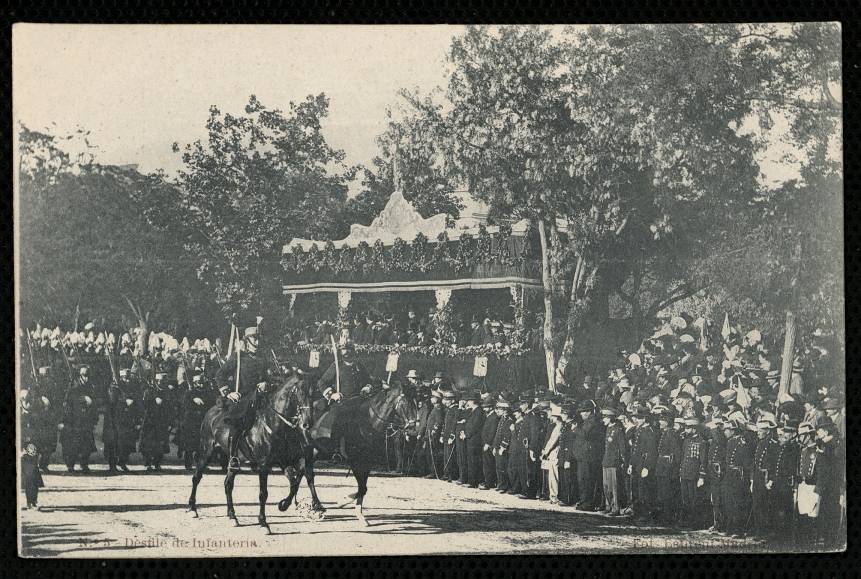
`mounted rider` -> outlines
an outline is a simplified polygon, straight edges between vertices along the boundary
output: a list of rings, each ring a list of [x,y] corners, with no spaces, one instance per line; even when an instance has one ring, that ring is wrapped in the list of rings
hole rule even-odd
[[[333,441],[341,435],[344,426],[350,419],[351,411],[357,407],[362,398],[362,394],[371,391],[371,378],[364,366],[354,358],[355,348],[352,342],[347,342],[340,347],[338,364],[332,363],[317,383],[317,387],[323,398],[315,406],[315,411],[322,412],[311,431],[312,438]]]
[[[266,360],[258,356],[258,327],[252,326],[245,329],[241,350],[237,348],[236,353],[227,360],[216,376],[217,385],[228,392],[226,396],[226,422],[231,426],[229,446],[230,450],[229,469],[239,469],[238,446],[243,434],[253,424],[260,394],[265,391],[267,378]]]

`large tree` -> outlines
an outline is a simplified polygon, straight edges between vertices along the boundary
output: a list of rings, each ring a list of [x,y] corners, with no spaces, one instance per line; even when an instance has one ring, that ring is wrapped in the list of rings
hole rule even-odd
[[[149,216],[182,235],[185,249],[195,262],[197,275],[207,285],[226,316],[270,312],[282,301],[274,298],[279,292],[281,247],[292,237],[327,237],[344,232],[339,220],[346,197],[348,181],[354,177],[354,169],[344,165],[344,153],[331,147],[322,135],[321,122],[328,114],[328,98],[320,93],[290,105],[287,111],[268,108],[251,96],[242,116],[223,112],[213,105],[207,123],[208,139],[183,146],[174,144],[175,151],[181,152],[184,166],[175,179],[155,175],[147,196],[150,201]]]
[[[770,29],[729,25],[682,25],[674,26],[601,26],[569,29],[564,35],[536,27],[470,28],[452,43],[448,107],[432,106],[412,98],[415,107],[437,123],[446,143],[448,170],[468,182],[471,193],[488,202],[497,215],[533,220],[541,238],[545,286],[545,349],[550,383],[563,376],[577,349],[577,337],[586,320],[607,318],[609,295],[618,295],[629,302],[637,325],[646,325],[659,311],[721,281],[700,266],[715,250],[750,230],[739,216],[753,213],[765,191],[759,179],[758,156],[769,143],[762,133],[746,129],[752,119],[763,118],[763,99],[776,96],[786,70],[776,66],[807,30],[803,28],[775,41]]]
[[[138,193],[147,179],[134,168],[98,165],[86,146],[80,154],[69,155],[69,143],[85,143],[85,131],[62,137],[21,127],[19,132],[19,186],[17,222],[20,234],[19,261],[16,265],[20,281],[19,303],[23,323],[62,324],[65,328],[82,327],[85,320],[98,320],[114,327],[135,324],[128,316],[127,299],[149,315],[152,324],[176,332],[208,332],[215,307],[195,276],[195,265],[184,257],[181,240],[145,220]]]

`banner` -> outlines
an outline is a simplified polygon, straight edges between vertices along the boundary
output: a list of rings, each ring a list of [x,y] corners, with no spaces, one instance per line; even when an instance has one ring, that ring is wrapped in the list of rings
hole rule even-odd
[[[485,356],[476,356],[473,371],[473,375],[477,377],[484,377],[487,375],[488,363],[488,358]]]
[[[311,351],[309,354],[309,363],[308,361],[309,368],[318,368],[320,364],[320,351]]]

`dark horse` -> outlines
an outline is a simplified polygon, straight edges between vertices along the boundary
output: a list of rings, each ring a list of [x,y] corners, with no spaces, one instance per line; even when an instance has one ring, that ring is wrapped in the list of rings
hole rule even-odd
[[[416,401],[404,392],[400,386],[389,387],[358,403],[357,407],[348,411],[351,417],[342,428],[346,453],[346,461],[356,479],[358,487],[357,492],[350,495],[348,504],[355,501],[356,516],[364,525],[368,525],[362,511],[363,499],[367,492],[367,484],[374,454],[373,442],[390,424],[414,434],[417,414]],[[291,487],[289,496],[281,500],[278,504],[279,510],[286,511],[298,492],[303,472],[288,472]],[[315,454],[312,450],[306,456],[306,478],[310,472],[313,478],[313,462]],[[314,495],[315,508],[323,510]],[[308,478],[310,488],[314,479]]]
[[[259,525],[270,533],[265,514],[265,507],[268,496],[267,482],[270,470],[275,467],[285,468],[299,466],[298,471],[306,475],[313,498],[318,505],[312,467],[301,468],[312,444],[308,433],[312,419],[312,413],[310,397],[301,375],[294,374],[287,377],[272,394],[261,399],[254,422],[239,441],[239,452],[247,459],[256,463],[259,477]],[[197,517],[196,500],[196,491],[211,456],[218,447],[227,454],[231,426],[225,422],[227,409],[216,404],[207,412],[201,426],[201,440],[189,503],[189,511]],[[239,527],[233,504],[232,493],[236,471],[229,468],[224,483],[228,517]]]

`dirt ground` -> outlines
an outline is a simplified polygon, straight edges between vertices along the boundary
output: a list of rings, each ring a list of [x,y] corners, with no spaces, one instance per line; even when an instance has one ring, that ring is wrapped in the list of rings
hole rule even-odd
[[[165,557],[454,554],[483,553],[536,553],[577,554],[581,553],[730,552],[762,551],[768,547],[752,539],[732,539],[708,534],[634,524],[626,518],[612,518],[486,491],[467,488],[442,481],[378,474],[372,475],[364,507],[369,527],[359,524],[351,506],[339,507],[355,489],[355,481],[344,468],[324,467],[317,477],[318,492],[328,511],[322,520],[311,521],[292,508],[282,514],[275,503],[287,494],[289,484],[282,474],[270,476],[267,516],[273,534],[267,535],[257,524],[257,477],[246,469],[236,480],[234,499],[241,526],[236,528],[226,517],[222,475],[214,469],[205,476],[198,491],[199,519],[186,512],[191,476],[179,466],[168,466],[163,473],[146,473],[141,466],[131,466],[131,473],[102,477],[103,466],[94,466],[92,475],[70,474],[55,464],[39,496],[40,511],[20,510],[20,553],[25,556],[96,558],[115,557]],[[309,495],[304,485],[299,495],[300,504],[308,505]]]

